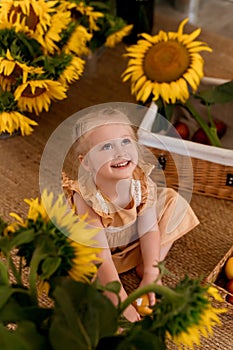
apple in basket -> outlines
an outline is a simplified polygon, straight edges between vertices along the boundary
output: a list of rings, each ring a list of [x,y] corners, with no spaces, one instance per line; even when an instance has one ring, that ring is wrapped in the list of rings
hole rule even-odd
[[[231,280],[227,282],[226,286],[226,290],[230,293],[233,294],[233,279],[231,279]]]
[[[227,128],[227,127],[226,123],[220,120],[216,119],[215,118],[214,123],[216,127],[218,136],[220,139],[225,135]]]
[[[202,128],[200,128],[196,130],[192,137],[192,141],[208,145],[210,145],[210,143],[209,139],[206,134]],[[226,132],[227,128],[227,126],[223,121],[216,119],[215,118],[214,123],[215,125],[217,130],[217,134],[220,139],[223,137]]]
[[[183,122],[179,121],[178,121],[173,124],[173,125],[175,129],[172,129],[169,134],[169,135],[173,137],[177,137],[178,135],[176,134],[179,134],[181,138],[185,140],[189,139],[189,128],[187,124]]]
[[[206,134],[202,128],[198,128],[200,129],[197,129],[193,135],[191,140],[194,142],[195,142],[203,144],[210,145],[210,143],[209,139]]]
[[[232,294],[232,295],[227,295],[226,299],[229,303],[233,304],[233,280],[232,278],[226,285],[226,289],[228,292]]]
[[[231,304],[233,305],[233,296],[232,296],[228,294],[226,298],[226,301]]]

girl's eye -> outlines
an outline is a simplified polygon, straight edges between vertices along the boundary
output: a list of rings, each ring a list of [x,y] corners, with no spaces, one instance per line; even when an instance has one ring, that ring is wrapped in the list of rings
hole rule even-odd
[[[110,143],[106,143],[108,144],[104,144],[102,148],[102,150],[111,150],[112,148],[112,144]]]
[[[131,140],[128,138],[126,138],[122,140],[122,145],[127,145],[131,143]]]

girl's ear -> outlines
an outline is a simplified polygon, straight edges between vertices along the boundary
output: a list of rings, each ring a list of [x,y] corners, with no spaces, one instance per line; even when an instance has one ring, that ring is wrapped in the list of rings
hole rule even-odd
[[[78,157],[79,160],[81,164],[85,170],[90,172],[90,168],[89,163],[87,158],[88,157],[80,154]]]

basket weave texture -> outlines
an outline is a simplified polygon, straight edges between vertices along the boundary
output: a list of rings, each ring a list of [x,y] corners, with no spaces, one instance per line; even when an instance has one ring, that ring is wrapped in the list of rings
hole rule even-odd
[[[164,185],[166,181],[166,186],[178,189],[179,185],[184,190],[191,191],[194,193],[210,196],[223,199],[233,200],[233,186],[227,184],[227,178],[233,176],[233,167],[191,157],[193,172],[193,183],[190,183],[189,170],[190,172],[189,161],[186,156],[168,152],[169,151],[150,148],[151,151],[157,159],[158,163],[157,162],[156,178],[157,184]],[[164,169],[161,168],[161,159],[165,161]],[[179,168],[179,177],[178,175],[177,168]]]
[[[214,286],[218,288],[223,298],[226,299],[227,295],[231,294],[224,288],[226,283],[226,278],[224,272],[224,267],[227,260],[232,256],[233,256],[233,245],[219,262],[211,272],[206,279],[206,282],[209,283],[213,284]],[[233,314],[233,305],[227,302],[226,303],[228,309],[228,313],[229,313]]]

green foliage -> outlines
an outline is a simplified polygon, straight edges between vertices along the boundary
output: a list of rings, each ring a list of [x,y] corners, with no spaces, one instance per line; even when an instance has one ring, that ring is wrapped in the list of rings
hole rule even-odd
[[[215,86],[209,89],[207,89],[196,94],[195,95],[196,98],[200,99],[203,103],[207,105],[220,104],[228,103],[233,101],[233,80],[229,82]]]
[[[29,219],[12,232],[4,221],[0,219],[0,248],[4,260],[0,260],[0,348],[5,350],[62,350],[66,348],[70,350],[139,350],[166,350],[166,333],[176,336],[185,331],[193,325],[198,326],[203,313],[210,305],[207,296],[207,287],[201,286],[201,280],[192,280],[186,277],[174,287],[168,287],[159,285],[155,282],[149,285],[136,289],[122,302],[119,296],[121,286],[118,281],[113,281],[105,286],[101,285],[97,279],[93,282],[84,283],[72,280],[65,271],[64,265],[70,269],[69,262],[73,253],[66,243],[67,237],[63,234],[49,221],[44,221],[39,215],[35,221]],[[138,322],[131,323],[124,318],[124,311],[134,300],[150,292],[156,293],[157,302],[150,316],[146,316]],[[49,294],[43,296],[47,301],[47,306],[41,306],[42,297],[38,294],[37,281],[38,274],[42,281],[47,281],[50,287]],[[106,295],[106,292],[115,294],[119,301],[115,306]],[[167,272],[163,262],[159,266],[162,275]],[[13,253],[20,261],[11,260]],[[27,262],[23,266],[22,258]],[[10,270],[13,277],[9,275]],[[216,323],[216,314],[214,319]]]
[[[39,55],[41,55],[42,51],[39,43],[34,39],[28,37],[25,33],[21,32],[17,32],[13,29],[2,29],[0,32],[0,56],[5,57],[8,50],[14,59],[22,63],[30,63]]]
[[[17,105],[17,103],[14,98],[14,94],[12,92],[6,91],[3,92],[0,87],[0,113],[6,111],[18,110]]]
[[[100,339],[113,334],[117,331],[117,311],[113,304],[101,293],[92,285],[67,280],[62,282],[62,286],[57,286],[54,292],[54,297],[56,305],[56,310],[51,325],[50,332],[51,342],[55,349],[63,349],[63,345],[66,343],[69,349],[78,349],[82,350],[91,349],[95,349]],[[58,332],[59,333],[63,334],[63,340],[57,337]]]

